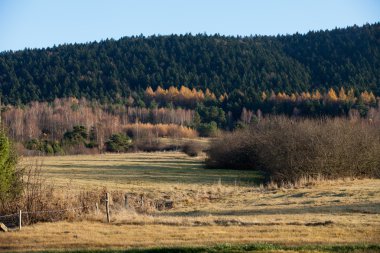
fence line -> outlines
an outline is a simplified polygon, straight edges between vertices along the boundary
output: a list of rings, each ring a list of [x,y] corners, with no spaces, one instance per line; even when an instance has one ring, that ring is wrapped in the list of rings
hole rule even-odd
[[[63,209],[57,210],[50,210],[30,211],[26,211],[24,212],[21,210],[17,213],[5,215],[0,216],[0,223],[5,223],[14,225],[18,225],[20,231],[22,227],[22,214],[27,214],[25,215],[31,214],[50,213],[58,213],[62,212],[79,210],[84,209],[89,207],[87,206],[82,206],[84,207],[70,208]]]
[[[0,218],[3,218],[10,217],[18,215],[18,213],[13,213],[15,214],[11,214],[0,216]]]
[[[19,210],[18,213],[3,215],[0,216],[0,223],[2,219],[4,221],[12,219],[12,224],[17,223],[18,223],[20,231],[22,227],[22,214],[27,214],[25,215],[32,214],[53,213],[59,213],[69,211],[73,211],[85,209],[90,208],[89,206],[82,206],[80,207],[69,208],[63,209],[49,210],[29,211],[25,211]],[[106,193],[106,197],[105,201],[106,203],[107,217],[107,221],[110,222],[109,199],[109,193]],[[98,212],[98,206],[96,202],[96,209]],[[19,219],[15,222],[14,218],[18,218]]]
[[[32,211],[24,211],[21,213],[25,214],[29,214],[46,213],[54,213],[59,212],[79,210],[83,209],[88,208],[88,206],[84,206],[82,207],[75,208],[71,208],[56,210],[48,210]]]
[[[19,229],[21,230],[21,224],[23,220],[29,221],[31,219],[35,218],[33,215],[53,213],[62,213],[68,211],[86,210],[89,211],[94,210],[95,214],[99,214],[99,205],[97,201],[94,206],[90,205],[90,206],[86,205],[82,206],[62,209],[40,210],[36,211],[24,211],[20,210],[16,213],[4,215],[0,215],[0,222],[6,223],[6,221],[11,221],[10,223],[13,225],[19,225]],[[172,207],[173,203],[172,201],[164,201],[163,203],[156,201],[151,202],[144,199],[144,195],[140,195],[137,200],[137,202],[142,209],[147,204],[151,205],[152,204],[158,209],[168,207]],[[105,204],[105,209],[106,219],[109,224],[111,222],[111,218],[110,201],[111,201],[110,194],[107,192],[104,197],[104,198],[99,201]],[[124,198],[124,205],[126,209],[130,208],[131,202],[129,195],[125,193]]]
[[[22,211],[23,214],[29,214],[46,213],[52,213],[68,211],[73,210],[79,210],[84,209],[89,207],[87,206],[82,206],[84,207],[71,208],[56,210],[49,210],[31,211]],[[17,216],[19,215],[19,213],[16,213],[12,214],[4,215],[0,216],[0,218],[4,218],[8,217]]]

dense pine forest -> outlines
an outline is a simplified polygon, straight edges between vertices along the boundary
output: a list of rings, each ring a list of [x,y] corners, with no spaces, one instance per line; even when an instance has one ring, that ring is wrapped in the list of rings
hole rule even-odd
[[[380,96],[380,23],[357,27],[357,26],[329,31],[310,32],[304,35],[232,37],[217,35],[185,35],[124,37],[118,40],[109,40],[84,44],[72,44],[43,49],[29,49],[13,52],[9,51],[0,53],[0,90],[5,104],[23,104],[33,101],[52,101],[56,98],[74,97],[113,103],[124,103],[130,96],[134,98],[135,105],[142,105],[142,93],[149,86],[155,89],[159,86],[164,88],[185,86],[190,88],[209,89],[218,97],[224,93],[229,94],[231,104],[236,103],[247,106],[254,103],[263,91],[285,92],[287,93],[318,90],[325,93],[330,87],[338,91],[340,87],[353,88],[360,92],[366,90]]]

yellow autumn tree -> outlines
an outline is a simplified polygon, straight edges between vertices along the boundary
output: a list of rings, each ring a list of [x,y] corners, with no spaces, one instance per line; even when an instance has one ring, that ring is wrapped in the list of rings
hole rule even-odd
[[[365,104],[371,104],[376,102],[376,99],[373,93],[371,92],[365,91],[361,93],[360,98]]]
[[[326,97],[326,100],[332,102],[336,102],[338,99],[336,92],[335,93],[334,89],[330,88],[328,92],[325,97]]]
[[[345,91],[343,87],[341,87],[339,93],[339,101],[344,102],[348,101],[347,100],[347,96]]]
[[[192,100],[197,100],[197,93],[198,93],[197,89],[193,88],[192,89],[191,91],[192,95]]]
[[[293,92],[290,97],[290,99],[292,102],[296,102],[297,98],[297,97]]]
[[[370,99],[371,103],[376,103],[376,98],[372,91],[370,93]]]
[[[224,92],[221,96],[220,94],[219,101],[221,102],[226,101],[224,100],[228,99],[228,96],[226,92]]]
[[[155,94],[153,90],[150,86],[148,86],[145,91],[145,96],[146,96],[151,98],[155,96]]]
[[[157,96],[160,96],[161,94],[161,96],[166,94],[166,90],[162,88],[160,87],[162,86],[158,86],[155,92],[156,97]]]
[[[279,101],[285,101],[289,99],[289,96],[284,92],[278,92],[278,94],[276,96],[276,100]]]
[[[312,95],[311,99],[312,98],[314,100],[318,100],[322,99],[322,95],[321,94],[319,91],[320,90],[316,90]]]
[[[216,97],[214,93],[213,93],[207,88],[205,92],[205,98],[213,100],[216,100]]]
[[[305,101],[306,100],[310,100],[311,98],[311,94],[308,92],[303,92],[299,95],[301,96],[301,100]]]
[[[191,99],[192,95],[192,94],[191,90],[187,87],[182,85],[179,91],[180,97],[182,100],[187,101]]]
[[[205,97],[205,96],[202,90],[201,89],[197,92],[196,97],[198,101],[203,101]]]
[[[176,101],[174,100],[178,99],[179,92],[177,88],[173,86],[170,86],[166,93],[166,100],[169,101]]]
[[[263,100],[264,102],[267,98],[267,95],[264,90],[261,95],[262,102]]]

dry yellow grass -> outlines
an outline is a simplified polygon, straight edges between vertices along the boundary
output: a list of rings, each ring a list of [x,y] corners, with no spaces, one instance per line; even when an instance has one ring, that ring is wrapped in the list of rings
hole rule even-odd
[[[106,224],[86,221],[82,222],[72,222],[44,223],[26,227],[23,231],[4,234],[0,235],[2,241],[0,249],[7,250],[23,250],[29,251],[45,249],[94,248],[112,248],[172,246],[214,245],[218,243],[237,243],[270,242],[295,245],[312,244],[327,244],[369,243],[378,242],[374,235],[379,235],[379,227],[369,227],[365,229],[360,227],[339,225],[315,227],[309,227],[293,225],[282,226],[186,226],[148,225],[130,225]]]
[[[44,170],[50,181],[68,193],[87,188],[95,189],[105,186],[109,189],[116,189],[127,192],[145,193],[155,198],[166,196],[174,201],[174,208],[164,211],[153,211],[149,213],[138,213],[132,210],[112,210],[112,224],[104,224],[104,215],[90,214],[81,221],[48,223],[41,223],[26,227],[20,232],[4,233],[0,235],[0,250],[30,250],[76,248],[105,248],[167,246],[181,246],[212,245],[218,243],[239,243],[270,242],[288,245],[325,244],[380,243],[380,180],[356,180],[322,181],[310,186],[294,188],[264,189],[252,183],[259,177],[255,172],[203,170],[201,164],[203,158],[190,158],[178,153],[139,153],[111,155],[54,157],[44,158]]]

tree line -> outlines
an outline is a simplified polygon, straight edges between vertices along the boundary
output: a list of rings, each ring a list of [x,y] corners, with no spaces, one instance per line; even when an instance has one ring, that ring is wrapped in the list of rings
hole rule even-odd
[[[224,94],[218,98],[211,92],[187,88],[183,86],[180,90],[174,87],[167,89],[158,87],[155,91],[148,87],[143,98],[146,102],[150,101],[150,107],[131,107],[127,105],[109,104],[101,104],[97,102],[74,98],[56,99],[52,102],[33,102],[27,105],[17,106],[8,105],[2,108],[2,122],[6,128],[12,140],[30,150],[37,150],[46,153],[66,153],[94,151],[113,150],[125,150],[125,148],[116,149],[110,147],[110,140],[118,140],[130,138],[141,143],[145,142],[152,146],[152,141],[160,137],[183,138],[192,138],[197,136],[208,137],[218,136],[221,130],[231,130],[248,126],[257,122],[266,115],[275,114],[287,115],[293,117],[317,115],[322,116],[332,115],[353,118],[366,118],[374,122],[379,121],[380,109],[379,104],[373,93],[366,91],[359,93],[351,89],[347,91],[342,87],[337,93],[331,88],[326,94],[319,91],[287,94],[283,92],[262,93],[260,98],[256,101],[258,108],[244,107],[239,110],[236,115],[226,108],[226,103],[230,98],[230,94]],[[178,106],[173,106],[173,101],[188,102],[196,102],[194,109],[184,109]],[[160,107],[168,104],[172,106]],[[181,98],[186,95],[186,99]]]
[[[91,102],[84,99],[66,98],[64,99],[55,99],[52,103],[44,102],[36,102],[23,106],[13,106],[9,105],[2,108],[2,121],[11,139],[22,146],[32,150],[37,150],[46,153],[68,153],[90,151],[85,148],[103,151],[108,150],[106,146],[107,142],[115,134],[127,135],[135,140],[152,139],[162,137],[180,138],[181,137],[192,138],[197,136],[196,130],[190,129],[195,111],[186,109],[174,108],[142,108],[117,105],[101,105],[96,102]]]
[[[212,91],[218,99],[225,93],[230,94],[229,107],[246,106],[240,102],[239,93],[249,98],[260,97],[262,92],[271,92],[300,93],[318,89],[322,92],[327,92],[331,88],[338,90],[341,86],[347,90],[354,88],[361,92],[366,90],[380,96],[380,46],[378,42],[380,23],[360,27],[356,26],[328,31],[313,31],[303,35],[299,34],[280,36],[246,36],[199,35],[141,36],[125,37],[118,40],[108,40],[83,44],[66,44],[43,49],[27,49],[19,51],[8,51],[0,53],[0,90],[5,104],[25,104],[32,101],[52,101],[56,98],[73,97],[95,100],[105,103],[131,103],[135,106],[144,107],[144,92],[147,87],[168,89],[171,85],[178,88],[182,85],[186,87]]]
[[[274,115],[278,114],[290,116],[320,117],[329,116],[335,117],[338,116],[349,116],[350,112],[354,110],[358,111],[362,117],[366,117],[371,108],[375,108],[378,106],[379,98],[375,96],[373,92],[369,92],[365,90],[361,92],[352,88],[346,91],[342,86],[337,92],[332,87],[325,92],[317,90],[311,92],[291,93],[279,92],[275,93],[274,91],[268,92],[262,92],[260,96],[252,97],[248,97],[243,94],[235,93],[228,95],[220,102],[223,109],[232,113],[235,120],[244,112],[244,108],[253,111],[258,111],[262,114],[270,114]],[[229,101],[240,101],[231,104]]]

